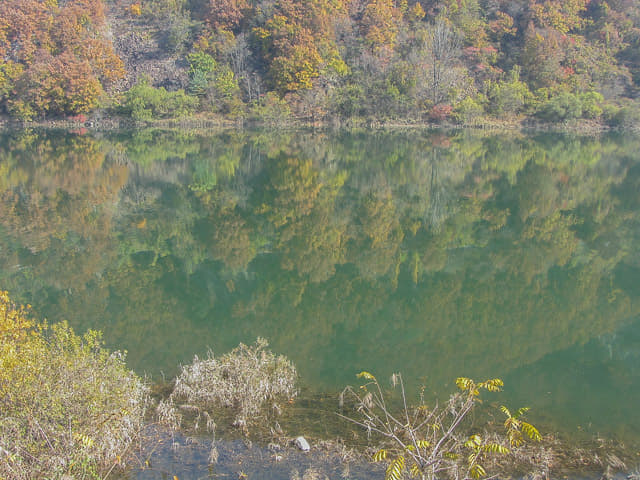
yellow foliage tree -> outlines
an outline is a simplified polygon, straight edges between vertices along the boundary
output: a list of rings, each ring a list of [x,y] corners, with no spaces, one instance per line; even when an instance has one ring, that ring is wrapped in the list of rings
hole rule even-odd
[[[32,321],[28,315],[29,306],[18,306],[11,302],[8,293],[3,290],[0,294],[0,454],[4,457],[0,464],[0,478],[9,478],[18,480],[36,478],[99,478],[122,462],[122,457],[141,428],[146,404],[146,388],[135,374],[126,368],[121,354],[109,352],[101,347],[99,332],[90,331],[80,338],[65,323],[49,326]]]
[[[374,0],[369,2],[364,11],[362,22],[366,31],[365,38],[367,43],[374,52],[379,52],[383,50],[392,50],[395,46],[401,14],[400,10],[396,9],[392,0]]]

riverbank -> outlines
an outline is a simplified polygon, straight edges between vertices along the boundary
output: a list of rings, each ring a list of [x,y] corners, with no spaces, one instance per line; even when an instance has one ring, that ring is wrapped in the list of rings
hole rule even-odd
[[[341,120],[337,119],[325,121],[290,118],[276,122],[265,122],[240,118],[235,119],[214,115],[195,115],[190,117],[144,121],[138,121],[122,116],[80,116],[65,118],[57,118],[29,121],[19,121],[6,116],[0,117],[0,129],[61,129],[83,134],[92,131],[110,131],[126,129],[141,129],[152,128],[198,130],[273,128],[282,129],[326,129],[330,130],[347,129],[392,130],[414,129],[453,130],[472,130],[496,132],[503,131],[520,131],[524,133],[549,132],[568,133],[586,135],[596,135],[612,131],[623,132],[640,133],[640,125],[621,127],[612,127],[602,122],[584,119],[567,121],[559,123],[545,122],[526,117],[515,119],[484,118],[480,120],[464,124],[445,122],[382,120],[360,118]]]
[[[342,478],[356,480],[384,479],[384,466],[364,460],[353,460],[346,461],[334,452],[324,451],[322,446],[312,446],[312,451],[305,453],[290,449],[284,457],[280,451],[259,446],[240,440],[218,441],[219,460],[215,466],[210,466],[207,460],[210,450],[209,443],[203,440],[195,441],[182,437],[167,437],[149,458],[149,464],[133,471],[121,479],[138,480],[154,480],[158,478],[170,478],[174,475],[179,479],[211,478],[248,479],[256,478],[274,480],[319,480],[329,478]],[[618,472],[610,470],[606,476],[597,471],[564,474],[546,478],[569,478],[577,480],[597,480],[605,478],[612,480],[635,480],[639,477],[636,472]],[[524,478],[518,477],[502,476],[498,478]]]
[[[274,480],[342,478],[357,479],[384,479],[386,465],[371,460],[379,446],[374,439],[369,439],[365,431],[338,421],[338,396],[303,396],[286,408],[277,425],[283,429],[277,431],[267,424],[245,436],[236,429],[221,428],[220,434],[215,436],[171,431],[153,424],[147,426],[136,466],[124,473],[123,479],[148,480],[175,476],[180,479],[220,477],[225,478],[266,478]],[[532,445],[513,456],[495,457],[488,465],[498,478],[518,478],[541,479],[557,478],[591,480],[599,479],[636,480],[640,466],[637,452],[629,446],[617,441],[594,438],[587,440],[571,440],[547,433],[539,444]],[[294,439],[303,434],[310,444],[310,451],[304,452],[295,446]]]

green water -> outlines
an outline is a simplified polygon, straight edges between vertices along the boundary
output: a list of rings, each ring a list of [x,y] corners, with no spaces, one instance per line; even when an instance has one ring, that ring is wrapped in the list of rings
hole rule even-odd
[[[108,346],[127,350],[130,367],[158,378],[175,374],[178,365],[212,349],[219,353],[262,336],[297,365],[302,382],[316,392],[333,392],[354,381],[354,374],[366,368],[381,378],[400,370],[408,384],[425,383],[432,391],[449,393],[457,376],[502,377],[507,384],[504,402],[532,407],[531,419],[567,432],[603,433],[637,440],[640,429],[640,231],[640,138],[609,135],[598,139],[577,136],[424,132],[401,133],[233,132],[210,134],[152,131],[92,134],[20,131],[0,135],[0,287],[50,321],[68,320],[75,329],[100,328]]]

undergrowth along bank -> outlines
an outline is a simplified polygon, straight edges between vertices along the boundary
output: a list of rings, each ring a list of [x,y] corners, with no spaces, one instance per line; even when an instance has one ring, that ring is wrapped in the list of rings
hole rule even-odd
[[[124,353],[107,351],[102,345],[99,332],[91,331],[79,337],[65,322],[51,326],[30,318],[28,308],[16,305],[10,299],[7,292],[0,292],[0,479],[27,480],[42,478],[102,478],[126,465],[128,455],[142,427],[148,398],[146,386],[141,378],[127,368]]]

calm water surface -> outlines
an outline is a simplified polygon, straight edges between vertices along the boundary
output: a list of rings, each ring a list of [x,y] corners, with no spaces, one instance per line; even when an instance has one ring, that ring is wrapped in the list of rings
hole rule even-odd
[[[599,139],[552,135],[537,136],[431,132],[350,134],[244,132],[204,135],[187,132],[146,131],[89,135],[23,131],[0,134],[0,287],[50,321],[68,320],[75,329],[100,328],[108,346],[127,350],[130,367],[157,378],[175,374],[178,365],[212,349],[219,353],[260,336],[268,339],[273,350],[288,355],[298,367],[302,382],[315,392],[333,392],[354,381],[354,374],[365,369],[384,377],[400,370],[408,384],[421,384],[438,393],[450,393],[456,376],[501,377],[506,381],[505,403],[532,406],[531,419],[569,433],[584,431],[638,439],[640,391],[640,138],[608,135]]]

